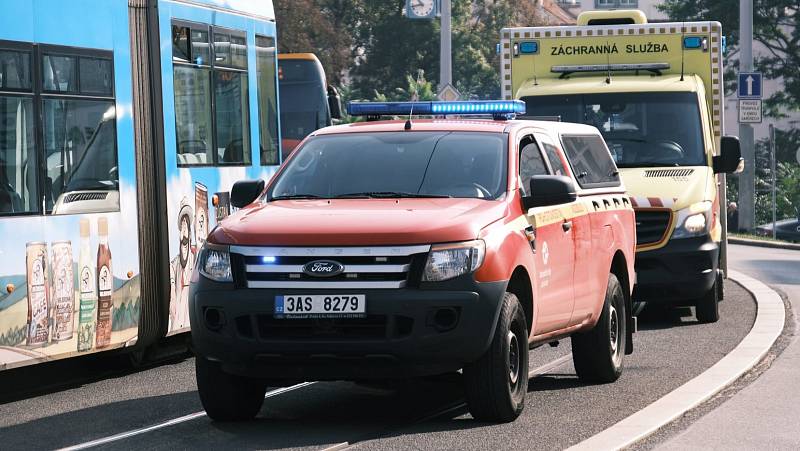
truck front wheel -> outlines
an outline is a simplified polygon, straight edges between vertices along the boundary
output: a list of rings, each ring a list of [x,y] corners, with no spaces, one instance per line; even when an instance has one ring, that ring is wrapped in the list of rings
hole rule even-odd
[[[600,317],[594,328],[588,332],[577,333],[572,336],[572,352],[574,365],[579,378],[584,381],[596,383],[608,383],[617,380],[622,372],[623,356],[626,344],[626,322],[625,299],[623,290],[615,274],[610,274],[607,285],[606,295]]]
[[[201,402],[206,412],[211,419],[217,421],[241,421],[253,419],[259,411],[263,403],[266,391],[266,383],[258,379],[249,378],[225,373],[218,362],[212,362],[198,355],[195,360],[197,385]]]
[[[722,296],[722,277],[718,275],[713,285],[705,295],[697,301],[696,308],[696,317],[699,323],[713,323],[719,321],[719,301]]]
[[[517,418],[523,410],[528,383],[528,331],[524,312],[516,296],[508,292],[504,294],[499,320],[490,347],[479,360],[464,367],[463,372],[467,402],[471,414],[476,420],[494,422],[510,422]]]

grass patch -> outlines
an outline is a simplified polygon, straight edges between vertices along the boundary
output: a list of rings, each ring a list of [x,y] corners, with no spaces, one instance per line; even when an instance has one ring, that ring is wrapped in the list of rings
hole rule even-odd
[[[736,233],[728,233],[729,237],[754,240],[771,242],[780,243],[792,244],[792,242],[778,239],[774,239],[770,236],[765,236],[752,234]]]

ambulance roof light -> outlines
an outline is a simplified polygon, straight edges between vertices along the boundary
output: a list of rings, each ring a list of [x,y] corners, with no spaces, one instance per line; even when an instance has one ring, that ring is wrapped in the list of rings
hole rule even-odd
[[[619,64],[580,65],[559,65],[551,67],[551,72],[561,74],[560,78],[564,78],[573,73],[578,72],[606,72],[629,71],[638,71],[640,70],[653,72],[660,75],[662,70],[668,70],[670,67],[669,63],[623,63]]]
[[[353,116],[394,116],[423,115],[445,115],[452,114],[464,116],[471,115],[491,115],[498,119],[525,113],[526,107],[524,102],[517,100],[498,100],[496,101],[466,101],[444,102],[348,102],[347,107],[348,113]]]

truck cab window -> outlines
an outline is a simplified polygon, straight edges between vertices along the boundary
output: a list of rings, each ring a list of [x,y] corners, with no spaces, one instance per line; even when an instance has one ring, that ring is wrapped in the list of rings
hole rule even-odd
[[[548,175],[547,167],[536,142],[531,135],[522,139],[520,145],[519,168],[520,166],[519,176],[521,187],[525,195],[529,195],[529,185],[531,177],[535,175]]]
[[[620,180],[618,171],[600,135],[590,136],[563,136],[562,141],[574,173],[581,187],[587,188],[609,186],[620,186]]]

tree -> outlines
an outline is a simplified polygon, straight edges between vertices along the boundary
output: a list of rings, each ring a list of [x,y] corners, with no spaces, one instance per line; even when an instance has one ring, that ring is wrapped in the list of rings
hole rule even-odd
[[[800,65],[800,5],[797,0],[760,0],[754,2],[753,29],[754,40],[762,44],[767,49],[767,55],[755,58],[754,65],[769,79],[783,79],[784,89],[765,99],[765,111],[768,116],[777,117],[784,116],[786,110],[795,111],[800,109],[800,73],[797,69]],[[674,20],[715,20],[723,23],[723,29],[728,39],[728,57],[737,56],[739,49],[739,0],[667,0],[658,8]],[[738,61],[734,61],[728,67],[726,84],[729,91],[733,88],[733,73],[738,67]]]

